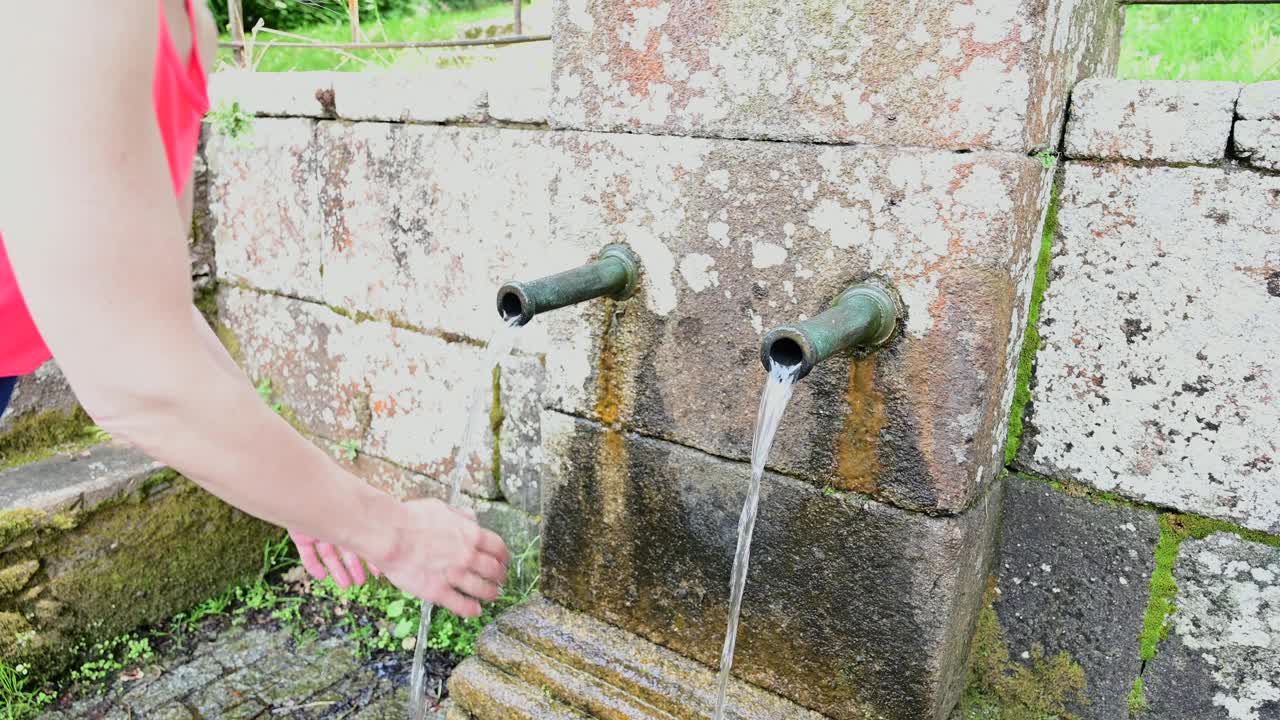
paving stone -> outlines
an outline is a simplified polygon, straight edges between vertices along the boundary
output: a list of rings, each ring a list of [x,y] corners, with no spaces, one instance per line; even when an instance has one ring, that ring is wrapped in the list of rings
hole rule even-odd
[[[1072,93],[1071,113],[1066,132],[1066,154],[1073,159],[1136,160],[1212,163],[1224,159],[1241,86],[1232,82],[1150,81],[1091,79],[1080,82]]]
[[[214,642],[202,644],[195,650],[194,655],[198,657],[207,655],[227,669],[241,669],[253,664],[265,656],[282,648],[286,639],[283,634],[264,629],[245,629],[232,627]]]
[[[1081,481],[1103,490],[1272,532],[1280,532],[1280,447],[1280,367],[1273,358],[1280,343],[1280,247],[1273,240],[1280,232],[1280,177],[1229,168],[1170,168],[1071,163],[1065,169],[1049,283],[1040,318],[1041,344],[1020,463],[1043,476]]]
[[[402,688],[350,716],[351,720],[403,720],[406,716],[406,710],[408,706],[408,688]],[[438,720],[442,715],[432,712],[427,714],[426,720]]]
[[[237,139],[213,133],[205,149],[209,172],[209,212],[216,220],[213,231],[220,280],[229,284],[246,283],[257,288],[299,297],[316,298],[321,297],[321,231],[319,205],[319,179],[314,170],[316,161],[315,122],[307,119],[257,119],[249,132]]]
[[[1246,120],[1280,120],[1280,80],[1246,85],[1240,95],[1236,110],[1237,117]]]
[[[1271,120],[1238,120],[1234,125],[1233,146],[1235,155],[1246,164],[1258,168],[1273,170],[1280,170],[1280,118]]]
[[[171,703],[151,711],[146,717],[158,720],[199,720],[198,716],[194,715],[191,711],[181,704],[177,703]]]
[[[968,635],[985,590],[997,521],[998,485],[970,510],[958,516],[930,517],[850,495],[831,496],[804,482],[771,474],[764,478],[734,666],[736,675],[837,720],[868,717],[945,718],[963,688]],[[545,472],[542,592],[547,598],[714,667],[722,647],[736,529],[750,472],[747,463],[735,463],[663,441],[609,431],[597,425],[549,411],[542,422],[548,462]]]
[[[1147,664],[1143,677],[1151,716],[1167,720],[1273,720],[1280,717],[1280,549],[1246,541],[1233,534],[1218,533],[1201,540],[1184,541],[1173,571],[1178,588],[1168,641],[1159,644],[1155,658]]]
[[[147,686],[130,691],[121,698],[121,704],[135,712],[145,714],[156,711],[168,703],[206,686],[220,678],[225,672],[221,666],[210,657],[202,657],[194,660],[190,663],[174,669]]]
[[[1051,145],[1062,120],[1068,89],[1080,77],[1112,75],[1120,25],[1118,7],[1105,0],[1080,1],[980,0],[970,3],[937,0],[909,3],[890,0],[814,5],[786,0],[710,4],[685,0],[560,0],[556,2],[552,125],[577,129],[848,143],[1023,150]]]
[[[1150,576],[1154,568],[1154,550],[1160,534],[1158,515],[1152,511],[1105,504],[1068,496],[1040,482],[1015,476],[1007,478],[995,609],[1012,659],[1027,659],[1037,644],[1047,658],[1066,651],[1085,671],[1087,704],[1070,709],[1083,720],[1113,720],[1126,716],[1127,697],[1142,668],[1138,639],[1148,599]]]

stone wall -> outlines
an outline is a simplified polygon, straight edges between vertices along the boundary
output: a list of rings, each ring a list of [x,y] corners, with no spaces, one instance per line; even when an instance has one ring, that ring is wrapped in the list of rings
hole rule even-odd
[[[1262,720],[1280,713],[1280,475],[1280,420],[1276,402],[1280,376],[1280,178],[1274,174],[1274,132],[1280,124],[1280,83],[1243,86],[1227,83],[1089,81],[1074,90],[1059,183],[1057,220],[1038,328],[1040,338],[1019,452],[1011,469],[1028,475],[1009,480],[994,609],[1003,633],[1001,651],[1040,681],[1054,683],[1049,660],[1061,654],[1084,672],[1085,689],[1065,704],[1081,718],[1151,717],[1172,720]]]

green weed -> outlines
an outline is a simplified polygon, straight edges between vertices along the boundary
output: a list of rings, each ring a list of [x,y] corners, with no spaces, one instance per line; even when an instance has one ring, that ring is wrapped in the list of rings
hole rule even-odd
[[[1118,77],[1134,79],[1211,80],[1251,82],[1280,79],[1280,6],[1225,6],[1193,5],[1182,7],[1140,6],[1127,8]]]
[[[1136,677],[1133,686],[1127,700],[1128,713],[1130,718],[1135,718],[1140,715],[1148,709],[1148,704],[1146,699],[1143,681],[1141,677]]]
[[[228,103],[223,103],[208,113],[207,119],[216,132],[230,139],[239,145],[247,145],[255,120],[254,116],[242,109],[238,101],[232,101]]]
[[[29,677],[29,669],[25,664],[10,665],[0,661],[0,720],[25,720],[36,717],[40,711],[54,700],[55,696],[44,691],[31,688],[32,678]]]
[[[355,461],[358,457],[360,453],[360,445],[358,441],[354,440],[346,440],[338,443],[338,449],[342,457],[349,461]]]
[[[1024,413],[1031,396],[1030,387],[1035,358],[1040,346],[1039,321],[1042,303],[1047,287],[1053,239],[1057,226],[1058,190],[1056,184],[1046,216],[1037,262],[1024,340],[1018,364],[1014,398],[1010,413],[1004,461],[1007,466],[1014,461],[1022,441]]]

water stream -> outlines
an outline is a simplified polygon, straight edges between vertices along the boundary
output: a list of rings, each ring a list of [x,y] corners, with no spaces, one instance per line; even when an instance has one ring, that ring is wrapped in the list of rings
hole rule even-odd
[[[483,430],[489,420],[489,405],[493,391],[492,373],[494,366],[514,349],[519,327],[519,318],[513,318],[508,324],[496,331],[490,339],[478,369],[479,376],[476,380],[468,408],[467,422],[459,443],[455,465],[451,474],[448,504],[456,507],[461,499],[461,485],[468,468],[468,458],[479,450],[484,437]],[[424,664],[430,630],[433,605],[423,600],[411,676],[409,719],[424,720],[428,707]]]
[[[771,446],[793,391],[798,365],[785,366],[774,362],[761,396],[753,439],[751,462],[751,478],[747,496],[740,518],[737,544],[732,573],[728,626],[721,657],[714,720],[724,720],[727,686],[730,679],[742,599],[748,572],[751,541],[756,519],[762,478]]]

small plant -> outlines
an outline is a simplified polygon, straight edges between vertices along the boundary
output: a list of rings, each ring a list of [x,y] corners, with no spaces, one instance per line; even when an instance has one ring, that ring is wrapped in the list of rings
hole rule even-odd
[[[354,440],[344,440],[337,445],[341,456],[349,461],[354,461],[359,457],[360,451],[360,445],[358,441]]]
[[[0,713],[0,720],[25,720],[36,717],[42,709],[55,699],[54,695],[38,690],[27,687],[32,680],[29,676],[29,668],[24,664],[11,665],[0,661]]]
[[[832,485],[828,485],[823,488],[822,494],[823,492],[824,497],[836,497],[839,493]]]
[[[252,129],[254,121],[254,117],[242,109],[238,101],[232,101],[228,103],[223,103],[217,108],[209,112],[207,117],[212,126],[219,134],[223,135],[241,145],[247,144],[248,136]]]
[[[1036,154],[1036,159],[1038,159],[1046,170],[1051,169],[1056,165],[1058,158],[1057,154],[1051,150],[1045,149]]]
[[[1131,691],[1127,700],[1128,713],[1130,718],[1136,718],[1148,709],[1148,703],[1145,696],[1143,681],[1141,677],[1135,678],[1135,680]]]
[[[96,425],[91,425],[86,428],[86,433],[92,441],[99,443],[104,443],[112,441],[112,436],[104,429]]]
[[[86,649],[82,646],[78,647],[79,652],[84,653],[90,658],[82,663],[80,667],[72,671],[71,676],[72,681],[100,684],[128,667],[146,664],[155,658],[148,638],[142,638],[132,635],[123,635],[108,640],[96,643]]]

